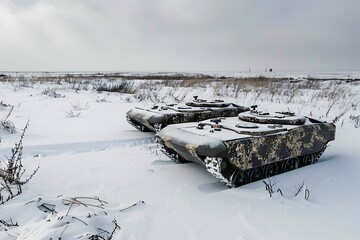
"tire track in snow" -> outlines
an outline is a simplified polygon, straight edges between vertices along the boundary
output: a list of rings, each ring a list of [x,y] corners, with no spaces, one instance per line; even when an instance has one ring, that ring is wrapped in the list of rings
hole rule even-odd
[[[83,142],[67,143],[51,144],[24,146],[23,149],[23,157],[34,156],[51,156],[63,154],[70,154],[90,152],[94,152],[103,151],[108,149],[127,148],[139,146],[144,145],[150,145],[155,143],[155,137],[149,137],[145,138],[128,139],[120,140],[107,140],[103,141]],[[0,152],[0,156],[11,156],[11,148],[2,148]]]

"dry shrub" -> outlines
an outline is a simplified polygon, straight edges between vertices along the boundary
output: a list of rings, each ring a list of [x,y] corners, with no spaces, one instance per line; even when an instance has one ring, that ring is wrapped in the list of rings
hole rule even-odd
[[[14,123],[13,122],[9,120],[9,118],[14,108],[14,106],[11,106],[11,108],[7,115],[2,119],[0,121],[0,129],[2,129],[10,133],[14,133],[16,132],[16,128]]]
[[[180,87],[190,88],[199,87],[205,87],[209,84],[215,80],[208,79],[196,78],[192,78],[194,79],[190,79],[182,80],[180,83]]]
[[[124,93],[133,94],[135,91],[133,82],[126,81],[122,81],[120,82],[102,82],[95,84],[94,88],[99,92],[111,92]]]
[[[29,125],[29,121],[23,130],[19,140],[12,149],[12,153],[10,157],[7,158],[7,161],[3,161],[5,166],[0,167],[0,205],[4,204],[22,193],[22,186],[30,181],[30,180],[37,172],[39,168],[35,169],[29,177],[23,180],[23,175],[25,174],[26,170],[23,165],[22,158],[23,145],[22,144],[23,140],[26,130]]]
[[[360,115],[355,116],[357,115],[350,115],[350,117],[349,117],[352,122],[353,120],[354,126],[355,128],[359,128],[360,126]]]

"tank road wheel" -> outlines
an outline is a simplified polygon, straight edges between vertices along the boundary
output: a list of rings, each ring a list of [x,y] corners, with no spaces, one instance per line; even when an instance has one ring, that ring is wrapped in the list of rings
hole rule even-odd
[[[230,165],[232,164],[229,164],[227,160],[223,159],[220,166],[220,173],[225,177],[229,179],[232,174],[233,174],[234,170],[234,168]]]
[[[265,167],[265,171],[264,174],[265,178],[268,178],[273,176],[277,174],[278,172],[278,165],[275,163],[271,163],[273,164],[270,164]]]
[[[249,177],[247,171],[239,170],[240,171],[236,172],[235,173],[231,181],[231,182],[234,187],[238,187],[243,185],[249,182]]]
[[[303,159],[303,166],[311,165],[311,164],[315,163],[315,159],[316,159],[314,154],[307,154],[309,155],[305,155]]]
[[[264,172],[262,168],[263,167],[258,167],[253,169],[252,169],[250,173],[250,182],[254,182],[264,178]]]
[[[298,168],[300,164],[299,163],[299,159],[297,158],[290,158],[292,159],[288,159],[283,162],[283,164],[282,168],[284,172],[290,171]]]

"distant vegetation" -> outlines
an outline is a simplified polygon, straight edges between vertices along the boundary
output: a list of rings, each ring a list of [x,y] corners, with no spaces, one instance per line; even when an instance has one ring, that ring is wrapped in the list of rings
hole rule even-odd
[[[333,74],[323,75],[287,75],[276,74],[263,76],[259,75],[239,75],[234,77],[215,74],[211,75],[198,73],[125,73],[5,73],[0,75],[0,82],[12,84],[15,89],[24,87],[31,88],[37,84],[53,85],[52,89],[94,90],[98,92],[110,92],[122,94],[126,94],[126,100],[149,103],[169,101],[178,102],[191,99],[193,95],[199,95],[208,98],[220,98],[246,106],[257,104],[261,107],[267,106],[287,108],[295,112],[306,115],[329,119],[336,123],[343,125],[344,121],[352,122],[355,127],[359,127],[360,77],[348,75]]]

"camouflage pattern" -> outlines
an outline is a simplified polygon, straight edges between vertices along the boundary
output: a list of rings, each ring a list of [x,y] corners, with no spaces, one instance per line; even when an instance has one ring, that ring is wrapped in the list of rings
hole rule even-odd
[[[293,115],[293,113],[287,112],[275,112],[277,113],[271,115],[268,113],[264,113],[257,111],[253,110],[242,114],[239,114],[239,119],[250,122],[258,123],[279,124],[297,125],[301,125],[305,123],[305,118],[296,116]]]
[[[222,117],[236,117],[240,112],[249,111],[249,108],[230,103],[226,103],[219,100],[212,102],[208,102],[204,100],[199,100],[197,99],[192,102],[187,102],[186,105],[171,104],[165,105],[156,105],[150,108],[134,108],[126,113],[128,122],[140,131],[156,131],[156,128],[162,128],[168,125],[172,124],[190,122],[196,122],[211,118]]]
[[[279,132],[279,134],[272,134],[228,141],[224,142],[228,150],[227,157],[230,163],[238,169],[246,170],[287,159],[303,156],[312,153],[316,153],[322,150],[326,146],[329,141],[334,140],[335,136],[335,125],[330,123],[305,125],[301,127],[288,130],[284,129],[284,132]]]
[[[287,121],[289,124],[285,125],[279,125],[276,118],[270,115],[268,121],[263,115],[261,122],[269,122],[272,124],[264,123],[257,123],[252,119],[246,123],[240,115],[250,116],[246,113],[239,113],[239,118],[230,118],[214,120],[209,120],[198,123],[193,123],[173,125],[165,128],[157,134],[158,140],[162,146],[162,150],[170,153],[170,157],[177,159],[177,162],[192,161],[206,166],[210,159],[220,159],[220,164],[224,164],[225,168],[221,174],[231,182],[231,178],[236,172],[245,171],[250,174],[252,170],[258,167],[262,167],[264,172],[266,166],[275,163],[281,168],[283,162],[289,159],[298,158],[301,166],[306,165],[305,160],[307,156],[311,156],[317,159],[326,147],[328,142],[334,140],[336,128],[333,123],[327,123],[307,117],[296,116],[288,114],[281,114],[282,123]],[[301,121],[303,125],[299,125]]]

